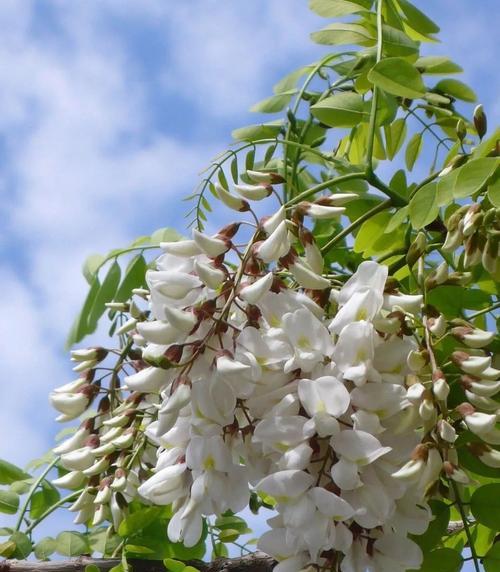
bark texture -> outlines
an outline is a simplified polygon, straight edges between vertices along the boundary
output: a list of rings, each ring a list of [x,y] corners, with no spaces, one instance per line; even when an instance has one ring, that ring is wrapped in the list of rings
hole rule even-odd
[[[120,563],[120,559],[100,559],[84,557],[60,561],[46,561],[42,562],[21,560],[5,560],[0,563],[0,572],[84,572],[87,565],[96,565],[102,572],[106,572]],[[195,567],[202,572],[271,572],[276,562],[269,556],[261,552],[257,552],[246,556],[237,558],[220,558],[208,563],[200,561],[189,561],[185,563]],[[128,562],[133,572],[167,572],[162,561],[138,559],[130,559]]]

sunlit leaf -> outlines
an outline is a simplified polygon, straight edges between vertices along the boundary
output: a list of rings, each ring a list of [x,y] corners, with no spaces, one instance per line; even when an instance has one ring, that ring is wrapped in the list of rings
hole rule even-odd
[[[418,71],[414,66],[404,59],[396,57],[383,59],[374,66],[369,72],[368,77],[377,87],[389,93],[399,96],[412,99],[422,97],[425,92],[425,87]]]

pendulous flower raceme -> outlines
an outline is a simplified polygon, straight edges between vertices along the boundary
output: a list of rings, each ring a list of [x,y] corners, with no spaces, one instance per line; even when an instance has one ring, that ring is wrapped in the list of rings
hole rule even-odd
[[[53,391],[50,400],[64,422],[88,413],[75,433],[55,449],[66,472],[54,484],[82,491],[70,509],[77,513],[75,522],[96,525],[108,520],[117,529],[133,498],[155,505],[172,505],[167,537],[188,547],[196,544],[202,536],[204,517],[242,511],[256,496],[274,504],[275,513],[268,521],[270,528],[261,538],[258,547],[278,560],[277,572],[295,572],[311,565],[327,567],[340,562],[341,572],[397,572],[420,567],[423,552],[408,536],[423,533],[433,517],[426,500],[442,491],[448,481],[469,482],[454,449],[457,432],[466,429],[478,437],[470,452],[491,467],[500,467],[499,453],[488,444],[500,444],[500,432],[495,426],[499,404],[491,398],[500,388],[500,372],[492,367],[490,354],[483,350],[492,336],[465,323],[451,324],[423,303],[423,295],[399,292],[388,278],[388,267],[366,259],[351,276],[326,272],[322,254],[305,220],[338,217],[354,193],[343,193],[297,204],[292,210],[283,206],[254,223],[231,222],[212,237],[194,229],[192,239],[161,244],[164,252],[146,276],[149,290],[136,290],[133,300],[122,307],[131,314],[118,333],[125,340],[120,350],[89,349],[72,352],[80,378]],[[240,212],[251,211],[250,202],[265,199],[281,181],[279,174],[251,171],[246,174],[253,184],[236,185],[234,192],[219,185],[218,196],[227,207]],[[448,410],[449,385],[432,352],[432,340],[449,332],[458,345],[451,358],[468,401]],[[101,362],[113,354],[119,355],[106,388],[98,374]],[[442,267],[431,277],[444,283],[448,272]]]

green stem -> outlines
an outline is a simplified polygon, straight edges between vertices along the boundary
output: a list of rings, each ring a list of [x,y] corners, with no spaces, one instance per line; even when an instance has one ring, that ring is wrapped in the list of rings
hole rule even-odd
[[[410,194],[409,198],[411,199],[419,190],[427,184],[439,177],[440,172],[435,172],[427,177],[418,184],[413,190]]]
[[[367,170],[366,179],[370,185],[376,188],[382,192],[391,199],[393,206],[397,207],[401,207],[406,206],[407,202],[404,198],[394,191],[384,183],[379,178],[376,174]]]
[[[468,318],[470,320],[475,319],[475,318],[500,308],[500,302],[498,302],[488,307],[470,315]]]
[[[377,86],[374,86],[371,107],[368,139],[367,148],[367,155],[366,159],[367,165],[367,172],[369,176],[373,173],[373,151],[375,138],[377,109],[378,103],[379,91]],[[382,58],[382,46],[383,42],[382,27],[382,0],[377,0],[377,45],[376,62],[378,63]]]
[[[462,504],[458,487],[456,481],[450,480],[460,514],[463,524],[469,546],[474,564],[475,571],[480,572],[479,562],[477,554],[475,550],[474,544],[469,527],[469,523]]]
[[[364,222],[369,219],[376,214],[392,206],[392,202],[389,198],[374,207],[365,213],[348,226],[346,227],[322,247],[321,251],[323,254],[349,234]]]
[[[361,172],[351,173],[333,178],[318,184],[306,190],[290,200],[285,204],[285,208],[289,208],[294,205],[333,185],[335,185],[347,181],[357,179],[365,179],[365,173]]]
[[[47,475],[59,461],[61,457],[57,456],[49,463],[45,469],[35,481],[32,485],[28,492],[25,500],[21,508],[15,527],[15,531],[19,531],[21,527],[23,520],[25,514],[27,510],[32,497],[35,492]]]
[[[323,58],[316,64],[302,84],[301,88],[296,97],[292,110],[292,114],[295,116],[298,110],[300,103],[305,92],[310,83],[321,68],[332,60],[345,55],[350,55],[354,52],[344,52],[338,53],[330,54]],[[288,195],[288,172],[287,168],[288,156],[288,147],[285,145],[284,152],[283,161],[285,172],[285,177],[286,181],[284,187],[284,201],[286,202]],[[288,122],[287,130],[285,135],[284,142],[288,143],[291,135],[292,127],[290,122]],[[292,173],[291,181],[293,181],[294,173],[296,167],[295,163]]]

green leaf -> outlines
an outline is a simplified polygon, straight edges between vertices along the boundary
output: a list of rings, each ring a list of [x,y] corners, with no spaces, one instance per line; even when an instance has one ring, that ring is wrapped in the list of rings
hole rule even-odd
[[[16,544],[11,539],[8,540],[0,543],[0,556],[8,559],[12,557],[13,556],[16,549]]]
[[[480,487],[475,490],[470,500],[471,510],[477,521],[493,530],[500,531],[500,483],[487,484]]]
[[[44,481],[41,489],[34,493],[31,499],[30,508],[30,516],[33,520],[39,518],[45,511],[56,503],[60,499],[60,495],[57,489],[47,481]]]
[[[408,170],[412,171],[416,161],[422,150],[423,142],[423,136],[421,132],[419,132],[414,134],[408,143],[405,154],[405,162]]]
[[[113,301],[120,279],[121,273],[121,269],[117,261],[114,261],[108,271],[96,295],[88,317],[88,324],[87,322],[88,333],[94,332],[97,327],[98,321],[106,309],[104,303]]]
[[[248,526],[246,521],[242,518],[234,515],[224,516],[217,517],[215,523],[215,527],[219,528],[220,530],[233,529],[237,530],[241,534],[246,533]]]
[[[408,216],[409,205],[403,207],[398,209],[392,216],[384,232],[385,234],[393,232],[396,229],[402,224],[403,224]]]
[[[407,125],[405,119],[401,118],[397,118],[392,124],[384,126],[384,130],[386,142],[386,151],[389,160],[392,160],[401,148],[406,137],[407,129]]]
[[[445,56],[423,56],[418,59],[415,64],[416,68],[424,74],[446,75],[454,73],[460,73],[464,70]]]
[[[277,137],[280,132],[283,122],[283,120],[278,120],[276,121],[260,124],[251,125],[239,128],[233,131],[232,132],[232,137],[237,140],[244,141],[256,141],[260,139],[274,138]]]
[[[169,572],[182,572],[186,567],[186,566],[183,562],[171,558],[167,558],[162,561]]]
[[[147,268],[147,263],[142,255],[138,255],[132,259],[127,268],[123,279],[115,294],[113,301],[120,302],[125,302],[130,298],[133,289],[141,287],[145,285],[145,276]]]
[[[295,87],[299,79],[307,73],[311,71],[315,64],[311,64],[297,69],[288,74],[275,84],[272,91],[276,94],[287,92]]]
[[[448,318],[452,319],[457,317],[464,309],[479,310],[485,308],[491,304],[491,297],[486,293],[476,288],[463,288],[459,286],[443,285],[435,288],[428,292],[428,303],[437,308]]]
[[[34,479],[33,478],[29,478],[21,481],[17,481],[11,484],[10,487],[10,491],[20,495],[27,493],[31,487],[34,481]]]
[[[250,109],[251,112],[264,113],[276,113],[282,111],[289,103],[292,97],[297,91],[296,89],[292,89],[285,92],[282,92],[269,97],[253,105]]]
[[[106,258],[100,254],[96,253],[88,256],[84,262],[82,268],[82,272],[89,285],[91,284],[99,268]]]
[[[31,554],[32,550],[32,543],[28,536],[22,532],[16,531],[12,535],[9,539],[15,543],[16,548],[12,555],[14,558],[21,559],[25,559]]]
[[[459,572],[463,564],[463,560],[460,553],[450,548],[439,548],[424,555],[424,560],[422,566],[417,571],[413,570],[408,572]]]
[[[434,181],[429,183],[417,191],[410,201],[409,206],[409,214],[412,225],[415,229],[419,229],[425,226],[434,220],[439,215],[439,208],[437,202],[437,185]]]
[[[353,251],[363,253],[365,258],[375,254],[379,254],[400,248],[404,246],[404,229],[400,227],[396,229],[390,234],[383,234],[392,216],[389,212],[381,212],[364,222],[357,233],[354,244]]]
[[[479,158],[468,162],[459,169],[453,189],[453,196],[457,199],[469,196],[480,190],[486,185],[488,181],[495,173],[500,166],[500,160],[497,158]]]
[[[440,542],[442,537],[446,534],[447,528],[450,518],[450,509],[448,505],[441,501],[435,500],[430,500],[429,505],[432,511],[434,518],[430,523],[428,529],[422,535],[411,535],[411,537],[420,547],[425,554],[436,546]]]
[[[228,557],[229,553],[228,549],[225,544],[224,544],[220,542],[216,542],[215,544],[214,542],[214,548],[212,554],[212,559],[220,558],[224,558]]]
[[[495,531],[492,530],[478,523],[474,527],[472,533],[473,542],[476,553],[480,555],[486,554],[491,547],[495,539],[496,535]]]
[[[57,543],[55,539],[51,537],[45,537],[36,543],[34,547],[34,553],[37,559],[42,560],[47,560],[56,550]]]
[[[324,99],[311,107],[311,114],[323,123],[331,127],[352,127],[367,119],[368,115],[364,109],[363,98],[358,94],[354,92],[342,92]]]
[[[419,72],[414,66],[404,59],[396,57],[383,59],[374,66],[368,74],[368,78],[374,85],[387,92],[402,97],[411,99],[422,97],[425,93],[425,87]]]
[[[90,553],[90,548],[88,540],[83,534],[71,531],[62,531],[56,538],[56,551],[61,555],[69,557],[78,556],[83,554]]]
[[[0,490],[0,512],[7,514],[15,514],[19,507],[19,502],[20,500],[19,495],[11,491]]]
[[[483,560],[483,564],[486,572],[498,572],[500,569],[500,542],[496,542],[490,549],[486,554]]]
[[[441,92],[449,95],[458,99],[468,102],[476,102],[477,97],[474,91],[468,86],[464,83],[458,80],[449,78],[440,81],[436,84],[435,88]]]
[[[488,198],[492,204],[496,207],[500,207],[500,178],[498,178],[495,182],[489,185],[488,190]]]
[[[407,0],[397,0],[397,1],[409,24],[414,30],[422,34],[432,34],[440,32],[440,27],[436,24],[426,15],[411,3]]]
[[[100,571],[99,567],[95,564],[89,564],[85,566],[84,572],[100,572]]]
[[[140,531],[158,519],[162,512],[161,507],[151,507],[132,513],[123,520],[118,528],[118,534],[122,537],[127,537]]]
[[[319,31],[311,34],[312,40],[318,44],[331,45],[335,45],[358,44],[362,46],[373,46],[377,42],[373,32],[369,30],[365,27],[359,24],[352,24],[339,22],[331,24]]]
[[[178,241],[183,239],[182,235],[174,229],[169,227],[163,227],[156,230],[152,233],[150,238],[150,242],[154,243],[167,242],[173,242]]]
[[[321,16],[327,18],[333,18],[348,15],[370,9],[372,4],[372,0],[309,0],[309,6],[312,11]]]
[[[89,314],[94,303],[96,297],[100,289],[100,283],[98,277],[96,276],[87,295],[81,311],[75,320],[66,341],[66,348],[68,348],[82,340],[87,334],[91,333],[88,323]]]
[[[226,529],[221,531],[219,534],[219,540],[224,543],[230,543],[236,540],[240,535],[240,534],[237,530],[233,529]]]
[[[0,459],[0,484],[4,485],[13,483],[13,482],[25,479],[30,478],[30,475],[15,465],[5,460]]]
[[[390,56],[408,56],[417,53],[419,48],[419,44],[410,38],[403,32],[397,29],[387,25],[383,25],[383,47],[384,53]]]

